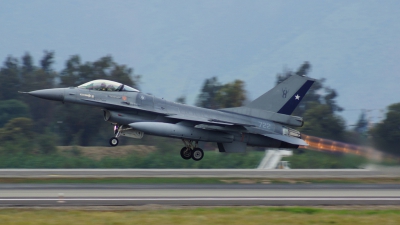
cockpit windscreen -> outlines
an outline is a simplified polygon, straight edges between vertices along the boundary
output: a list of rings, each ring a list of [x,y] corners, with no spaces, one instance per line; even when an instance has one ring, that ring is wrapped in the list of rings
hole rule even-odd
[[[140,92],[136,89],[131,87],[117,82],[106,80],[95,80],[83,84],[77,87],[79,88],[91,90],[102,91],[117,91],[136,92]]]

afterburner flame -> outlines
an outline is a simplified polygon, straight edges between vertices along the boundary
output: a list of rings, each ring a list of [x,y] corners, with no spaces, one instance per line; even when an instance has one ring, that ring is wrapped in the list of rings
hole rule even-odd
[[[347,153],[359,155],[367,155],[367,149],[360,146],[345,143],[317,137],[310,136],[302,134],[302,137],[304,140],[310,146],[303,146],[300,148],[305,148],[320,151],[326,151],[343,153]]]

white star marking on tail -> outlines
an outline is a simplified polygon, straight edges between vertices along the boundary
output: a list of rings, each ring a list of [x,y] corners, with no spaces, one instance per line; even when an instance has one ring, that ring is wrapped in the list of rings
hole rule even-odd
[[[297,94],[295,97],[296,100],[300,100],[300,96]]]

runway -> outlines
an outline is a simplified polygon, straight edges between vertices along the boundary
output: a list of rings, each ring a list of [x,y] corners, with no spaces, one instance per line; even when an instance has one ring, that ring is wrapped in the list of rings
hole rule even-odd
[[[400,185],[362,184],[363,185],[343,184],[338,185],[332,184],[309,184],[305,185],[281,184],[245,184],[223,185],[219,184],[213,185],[181,185],[177,184],[171,185],[125,185],[63,184],[0,184],[0,206],[6,207],[15,206],[112,206],[145,205],[152,204],[182,206],[221,206],[298,205],[314,206],[323,205],[400,205]]]
[[[330,205],[400,205],[400,185],[396,184],[249,184],[156,184],[152,185],[140,184],[0,184],[0,206],[6,207],[11,206],[129,206],[136,206],[152,204],[182,206],[221,206],[290,205],[307,206]],[[351,169],[325,170],[267,170],[245,169],[0,169],[0,178],[76,178],[139,177],[188,177],[253,178],[367,178],[400,177],[399,169],[385,170]]]
[[[302,169],[280,170],[237,169],[0,169],[0,178],[8,178],[12,177],[17,178],[34,178],[69,177],[79,178],[88,177],[104,178],[109,177],[205,177],[258,178],[362,178],[385,177],[400,177],[400,169],[394,169],[377,170],[361,169]]]

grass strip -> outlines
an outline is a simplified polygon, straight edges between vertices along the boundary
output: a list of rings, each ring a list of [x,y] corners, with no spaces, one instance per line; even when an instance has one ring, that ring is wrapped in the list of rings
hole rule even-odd
[[[340,224],[346,225],[361,224],[383,224],[388,225],[395,224],[399,224],[400,218],[400,210],[353,210],[349,209],[343,210],[338,210],[300,207],[216,207],[212,208],[197,208],[150,210],[139,211],[123,210],[116,211],[108,210],[95,211],[79,210],[51,209],[0,209],[0,218],[1,224],[7,225],[28,224],[26,225],[47,224],[62,224],[87,225],[116,224],[120,225],[129,224],[143,224],[150,225],[155,224],[172,225],[187,224],[191,225],[218,224],[243,225],[264,224]]]

